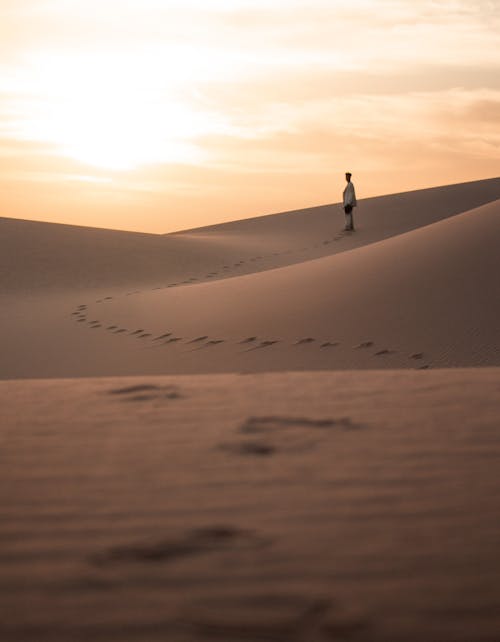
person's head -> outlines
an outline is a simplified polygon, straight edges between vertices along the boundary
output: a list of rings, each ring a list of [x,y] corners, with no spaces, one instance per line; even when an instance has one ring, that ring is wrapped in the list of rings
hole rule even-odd
[[[352,174],[350,172],[346,172],[345,177],[347,182],[350,182]]]

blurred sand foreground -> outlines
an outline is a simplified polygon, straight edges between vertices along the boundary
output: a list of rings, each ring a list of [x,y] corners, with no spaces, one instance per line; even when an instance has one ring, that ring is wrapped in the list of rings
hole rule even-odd
[[[0,219],[1,354],[0,367],[0,641],[13,642],[139,641],[219,642],[497,642],[500,638],[500,478],[500,286],[500,178],[360,201],[355,235],[341,233],[342,213],[338,206],[327,206],[161,236]]]

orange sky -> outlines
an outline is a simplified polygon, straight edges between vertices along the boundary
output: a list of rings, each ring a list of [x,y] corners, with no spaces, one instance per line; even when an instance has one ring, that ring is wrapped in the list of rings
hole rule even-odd
[[[160,233],[244,217],[339,201],[345,169],[350,169],[360,197],[500,175],[500,0],[350,0],[22,0],[1,0],[0,15],[0,187],[3,216]]]

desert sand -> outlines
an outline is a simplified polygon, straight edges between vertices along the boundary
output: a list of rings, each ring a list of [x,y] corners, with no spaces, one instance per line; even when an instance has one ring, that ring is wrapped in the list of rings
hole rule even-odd
[[[498,474],[500,389],[500,178],[361,200],[355,213],[356,233],[343,233],[343,214],[338,204],[260,217],[168,235],[141,234],[2,218],[0,224],[2,466],[0,470],[1,539],[0,640],[31,642],[87,640],[200,642],[204,640],[319,642],[338,640],[372,642],[498,642],[500,627]]]

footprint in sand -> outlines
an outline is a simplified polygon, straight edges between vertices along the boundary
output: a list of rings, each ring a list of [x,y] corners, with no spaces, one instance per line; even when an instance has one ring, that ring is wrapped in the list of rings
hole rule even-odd
[[[107,330],[115,330],[119,327],[115,325],[111,326],[109,326],[108,325]]]
[[[84,317],[85,318],[81,318],[77,320],[77,322],[82,323],[86,321],[86,318]]]
[[[122,388],[110,390],[108,394],[121,396],[123,401],[146,401],[158,399],[167,399],[171,400],[183,398],[178,388],[172,385],[160,386],[149,384],[139,384]]]
[[[381,356],[386,355],[395,354],[397,351],[389,349],[381,349],[375,353],[375,356]]]
[[[373,341],[365,341],[361,343],[355,346],[354,345],[354,349],[362,349],[371,347],[375,344],[374,343]]]
[[[163,345],[165,345],[178,342],[182,340],[182,337],[171,337],[171,338],[166,341],[165,341]]]
[[[307,338],[298,339],[300,340],[296,341],[294,345],[300,345],[313,343],[315,340],[314,338],[310,337],[305,337]]]
[[[151,333],[144,333],[140,335],[136,338],[141,338],[139,339],[146,338],[152,336]]]
[[[91,329],[94,329],[102,327],[101,324],[95,324],[91,326]]]
[[[422,352],[417,352],[419,353],[414,353],[411,355],[410,356],[411,359],[419,360],[423,358],[424,357],[424,353]]]
[[[89,560],[95,564],[106,565],[124,563],[167,563],[183,558],[212,553],[245,551],[258,549],[269,544],[268,540],[256,535],[253,531],[250,531],[222,525],[191,530],[180,534],[176,537],[166,538],[155,541],[149,541],[111,548],[94,556]]]
[[[371,621],[361,612],[343,609],[336,599],[332,603],[328,596],[310,594],[306,591],[286,591],[258,590],[236,593],[229,590],[220,589],[202,598],[190,601],[181,609],[179,618],[181,623],[198,638],[217,640],[219,642],[253,641],[298,642],[332,642],[336,640],[354,640],[360,632],[364,634],[371,625]]]
[[[239,342],[241,344],[246,344],[254,342],[257,340],[257,337],[255,336],[251,337],[249,337]]]
[[[319,419],[300,417],[274,416],[264,416],[262,417],[250,417],[237,429],[237,438],[231,442],[219,444],[218,448],[233,454],[249,456],[270,456],[279,453],[291,453],[304,452],[316,447],[319,443],[333,434],[360,428],[360,426],[352,423],[349,417]]]
[[[320,347],[322,348],[335,347],[341,344],[339,343],[341,342],[333,342],[327,341],[329,342],[324,342]]]
[[[207,341],[206,346],[214,345],[218,345],[226,341],[223,339],[215,339],[213,340]]]
[[[143,329],[140,329],[133,331],[129,333],[131,336],[141,334],[145,332],[145,330]]]
[[[419,370],[425,370],[430,369],[430,365],[426,364],[427,365],[423,365],[417,368]]]
[[[114,298],[110,296],[104,298],[105,301],[111,300]]]
[[[198,337],[189,341],[188,344],[198,343],[199,342],[204,341],[209,338],[208,335],[204,335],[199,337]]]
[[[249,441],[241,443],[235,443],[221,444],[219,448],[232,454],[247,456],[268,456],[273,455],[277,452],[277,448],[273,445],[264,441]]]
[[[156,341],[164,339],[172,335],[172,334],[170,331],[159,336],[154,338],[153,341]]]
[[[127,329],[120,328],[120,329],[114,331],[115,334],[119,334],[127,332]]]
[[[258,345],[251,348],[246,351],[252,351],[264,348],[269,347],[279,342],[281,340],[264,340],[266,341],[261,341]]]

